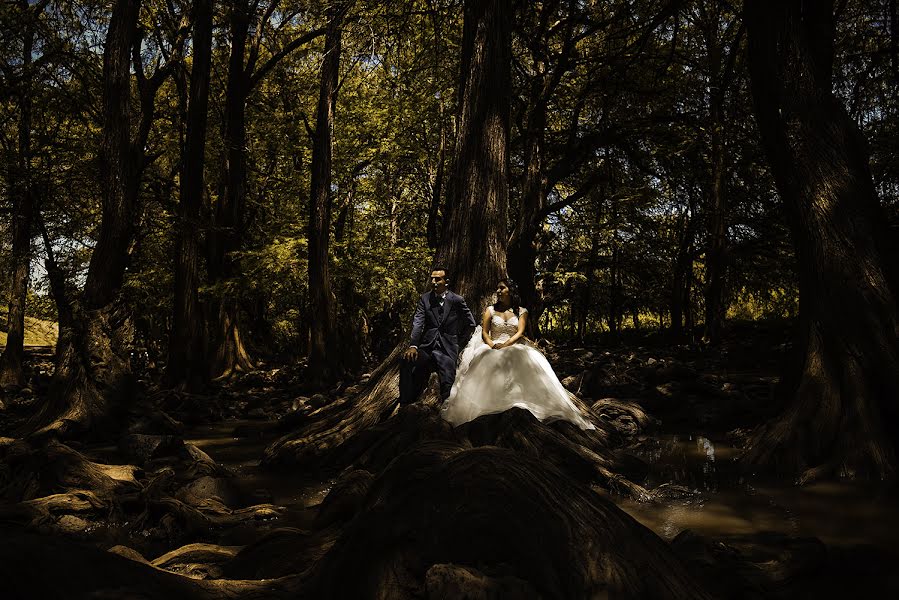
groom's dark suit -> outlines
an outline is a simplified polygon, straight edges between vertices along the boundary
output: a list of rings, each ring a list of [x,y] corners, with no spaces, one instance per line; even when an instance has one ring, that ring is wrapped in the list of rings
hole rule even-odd
[[[476,325],[474,318],[462,297],[447,290],[443,300],[432,291],[421,296],[413,318],[413,325],[409,346],[418,348],[418,356],[414,364],[403,360],[400,376],[400,403],[405,404],[417,400],[431,373],[436,370],[440,381],[441,398],[446,399],[449,395],[455,376],[460,343],[467,343]]]

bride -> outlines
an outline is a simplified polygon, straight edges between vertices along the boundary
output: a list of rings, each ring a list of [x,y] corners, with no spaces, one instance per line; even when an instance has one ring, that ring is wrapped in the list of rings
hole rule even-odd
[[[502,279],[498,284],[496,294],[497,302],[484,311],[482,322],[464,350],[454,383],[449,396],[440,409],[444,418],[455,426],[470,421],[482,415],[502,412],[513,407],[525,408],[540,420],[569,420],[583,429],[595,429],[594,425],[582,415],[556,376],[544,355],[523,338],[527,320],[527,309],[519,306],[517,287],[511,279]]]

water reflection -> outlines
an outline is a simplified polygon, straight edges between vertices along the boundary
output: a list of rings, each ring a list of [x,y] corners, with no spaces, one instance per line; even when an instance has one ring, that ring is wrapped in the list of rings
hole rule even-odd
[[[751,481],[741,476],[736,464],[738,450],[728,443],[697,435],[667,435],[643,440],[633,453],[649,463],[650,471],[645,485],[652,489],[671,481],[685,487],[688,493],[676,498],[666,498],[657,503],[640,503],[611,497],[621,508],[666,539],[670,539],[687,528],[712,537],[773,531],[795,536],[814,536],[829,545],[873,544],[899,556],[895,543],[899,534],[899,511],[895,510],[895,499],[884,489],[873,485],[844,481],[829,481],[798,487],[785,480]]]
[[[258,421],[231,421],[200,426],[190,431],[185,442],[193,444],[208,454],[218,463],[235,471],[237,476],[231,481],[244,492],[246,497],[287,507],[289,512],[302,512],[321,503],[333,485],[334,479],[311,478],[305,474],[288,470],[271,470],[260,468],[259,463],[265,449],[277,436],[270,427],[272,423]],[[234,432],[242,428],[251,428],[259,434],[235,436]]]
[[[737,468],[738,450],[727,442],[702,435],[681,434],[646,438],[630,452],[650,464],[650,470],[644,485],[651,489],[673,483],[681,491],[655,503],[640,503],[610,496],[621,508],[666,539],[671,539],[686,528],[711,537],[774,531],[788,535],[817,537],[829,545],[874,544],[899,557],[899,547],[895,543],[899,534],[899,511],[895,511],[895,499],[876,486],[840,481],[822,482],[799,488],[784,480],[761,481],[745,479]],[[289,508],[285,520],[299,525],[312,514],[312,508],[322,502],[335,480],[312,479],[300,473],[265,471],[257,463],[275,434],[235,437],[233,431],[244,423],[231,422],[201,427],[191,431],[188,441],[197,445],[218,462],[238,471],[234,482],[257,498],[265,491],[272,503]]]

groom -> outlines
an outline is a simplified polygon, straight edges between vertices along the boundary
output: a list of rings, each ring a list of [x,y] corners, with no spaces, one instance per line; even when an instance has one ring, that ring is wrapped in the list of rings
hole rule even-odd
[[[431,373],[436,370],[439,376],[441,401],[449,396],[455,377],[460,341],[464,347],[476,326],[473,316],[462,297],[448,290],[449,279],[445,267],[440,266],[433,269],[431,275],[431,290],[420,297],[414,316],[409,348],[404,352],[400,375],[400,404],[415,402],[425,386]]]

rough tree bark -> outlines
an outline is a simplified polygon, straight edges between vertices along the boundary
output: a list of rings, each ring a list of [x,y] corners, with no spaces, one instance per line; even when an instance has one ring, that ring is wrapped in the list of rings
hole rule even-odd
[[[19,108],[18,131],[18,160],[9,184],[14,195],[13,204],[13,229],[11,283],[10,288],[6,346],[0,358],[0,386],[13,385],[23,385],[25,381],[23,372],[25,307],[31,258],[32,219],[34,211],[33,192],[31,188],[31,164],[32,74],[34,36],[34,21],[45,8],[46,2],[41,2],[31,10],[27,0],[21,0],[18,5],[24,16],[21,75],[18,88]]]
[[[359,510],[327,555],[316,565],[308,587],[310,597],[388,598],[709,598],[709,593],[693,579],[664,542],[616,507],[611,501],[575,484],[559,470],[535,457],[495,447],[469,449],[451,442],[433,442],[395,458],[369,487]],[[370,552],[373,547],[382,548],[375,557]]]
[[[704,34],[709,71],[710,96],[709,101],[710,133],[709,148],[710,170],[706,193],[708,238],[705,261],[705,339],[713,345],[720,342],[726,309],[723,295],[726,264],[727,238],[727,207],[724,132],[724,89],[721,71],[723,62],[720,23],[721,18],[719,4],[713,1],[709,15],[705,9],[705,4],[700,1],[700,9],[705,19]]]
[[[755,433],[745,460],[751,464],[803,475],[801,481],[828,475],[890,478],[895,477],[899,387],[899,311],[896,306],[899,281],[896,262],[888,260],[894,249],[870,173],[865,139],[832,91],[834,22],[832,2],[800,2],[766,3],[758,0],[746,3],[744,16],[748,31],[750,75],[756,115],[765,150],[783,202],[799,263],[800,333],[796,346],[802,357],[794,371],[785,374],[792,390],[782,413]]]
[[[669,330],[673,338],[680,339],[684,336],[684,322],[686,319],[688,334],[692,341],[691,295],[693,276],[693,266],[695,251],[695,238],[699,221],[696,216],[696,208],[692,198],[692,192],[686,191],[689,196],[688,208],[681,216],[682,224],[673,271],[670,308],[671,318]]]
[[[203,322],[198,296],[199,274],[198,270],[200,221],[204,187],[205,148],[213,21],[213,0],[198,0],[195,4],[193,44],[194,55],[191,73],[185,146],[183,150],[179,214],[179,224],[176,235],[173,316],[166,375],[170,385],[195,389],[203,385],[208,374],[204,361]]]
[[[705,252],[705,340],[712,344],[720,343],[727,309],[725,286],[728,257],[727,225],[728,221],[726,134],[725,102],[733,81],[735,60],[745,32],[741,24],[734,35],[739,20],[735,17],[722,31],[723,9],[721,3],[711,2],[707,7],[705,2],[700,2],[699,7],[702,20],[701,29],[705,44],[709,75],[709,153],[710,167],[706,189],[708,240]]]
[[[511,91],[511,21],[511,3],[505,0],[497,0],[489,2],[465,2],[461,64],[461,82],[459,86],[456,151],[453,176],[450,181],[448,211],[442,243],[436,255],[436,262],[447,266],[455,275],[454,285],[457,292],[463,295],[476,315],[484,309],[499,278],[506,275],[506,229],[509,200],[509,138]]]
[[[137,161],[131,139],[131,51],[137,37],[136,26],[141,0],[117,0],[113,9],[104,49],[103,74],[103,121],[100,163],[102,198],[102,218],[98,240],[91,257],[85,288],[80,300],[72,303],[72,332],[61,331],[55,372],[49,400],[26,427],[35,433],[65,435],[80,431],[110,416],[111,401],[121,393],[128,376],[127,352],[122,345],[129,336],[127,313],[117,298],[124,276],[132,234],[134,209],[142,161]]]
[[[308,246],[308,282],[310,293],[311,324],[308,369],[311,378],[321,383],[336,381],[344,375],[345,371],[338,337],[336,299],[332,290],[329,271],[329,246],[332,198],[331,192],[332,142],[339,73],[343,20],[349,7],[347,3],[331,6],[324,48],[316,122],[311,163]]]
[[[284,57],[324,33],[321,28],[306,33],[290,41],[261,64],[257,65],[266,24],[280,4],[276,1],[270,2],[258,23],[256,11],[260,2],[245,0],[230,0],[229,24],[231,40],[225,102],[226,118],[222,133],[226,154],[223,169],[224,188],[215,207],[212,224],[207,239],[207,261],[209,284],[222,290],[238,270],[234,253],[241,248],[246,222],[247,166],[247,142],[246,103],[251,92]],[[255,366],[243,342],[239,302],[221,290],[218,296],[209,300],[204,311],[210,343],[209,354],[209,374],[213,377],[225,377],[236,371],[247,371]],[[251,23],[256,34],[250,39]]]
[[[236,271],[237,267],[233,253],[240,249],[245,214],[247,167],[246,130],[246,103],[250,87],[249,76],[245,67],[248,36],[251,19],[250,8],[247,0],[235,0],[230,3],[229,23],[230,33],[230,49],[225,101],[225,118],[223,140],[225,148],[224,191],[215,206],[214,222],[208,238],[208,274],[210,285],[222,288]],[[250,370],[255,366],[244,345],[241,335],[239,304],[235,298],[222,291],[209,301],[206,312],[209,337],[210,377],[228,376],[233,372]]]

